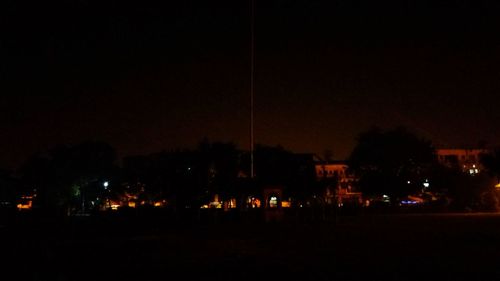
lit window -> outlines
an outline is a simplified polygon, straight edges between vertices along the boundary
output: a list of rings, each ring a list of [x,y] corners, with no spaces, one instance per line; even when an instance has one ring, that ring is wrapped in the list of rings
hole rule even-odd
[[[256,198],[252,198],[251,207],[254,208],[260,208],[261,204],[260,200]]]
[[[278,200],[276,196],[271,196],[273,197],[270,197],[269,203],[269,207],[272,208],[277,208],[278,206]]]

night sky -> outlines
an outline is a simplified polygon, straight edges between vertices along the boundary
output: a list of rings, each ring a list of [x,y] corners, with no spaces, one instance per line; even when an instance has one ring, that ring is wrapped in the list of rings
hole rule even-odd
[[[61,143],[76,143],[86,140],[101,140],[109,142],[118,150],[120,156],[195,146],[205,136],[211,140],[232,141],[245,149],[249,146],[250,1],[165,1],[161,4],[147,1],[23,1],[11,0],[0,3],[0,167],[15,167],[30,155]],[[403,125],[442,146],[474,145],[483,140],[492,145],[500,144],[499,126],[500,114],[500,1],[430,1],[418,0],[396,1],[341,0],[337,1],[289,0],[256,0],[255,142],[273,145],[280,144],[293,151],[321,153],[329,148],[338,160],[347,157],[354,145],[357,134],[376,125],[387,128]]]

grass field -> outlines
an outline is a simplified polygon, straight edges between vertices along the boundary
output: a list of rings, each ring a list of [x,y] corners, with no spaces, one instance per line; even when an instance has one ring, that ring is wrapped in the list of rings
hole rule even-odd
[[[0,278],[4,280],[500,280],[500,214],[427,214],[423,215],[366,215],[341,217],[335,222],[297,223],[262,223],[244,224],[240,223],[173,225],[166,223],[146,223],[122,221],[116,224],[80,221],[58,226],[49,223],[32,226],[2,228],[3,260],[2,265],[5,276],[14,274],[13,278]]]

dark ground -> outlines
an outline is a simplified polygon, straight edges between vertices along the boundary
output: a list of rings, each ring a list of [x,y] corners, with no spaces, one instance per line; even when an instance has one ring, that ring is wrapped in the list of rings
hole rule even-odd
[[[2,236],[2,276],[9,276],[0,280],[353,280],[500,280],[500,214],[426,214],[422,215],[364,215],[339,217],[337,222],[265,223],[246,223],[172,224],[159,221],[126,220],[118,221],[82,219],[58,224],[48,221],[36,226],[30,225],[4,226],[0,228]]]

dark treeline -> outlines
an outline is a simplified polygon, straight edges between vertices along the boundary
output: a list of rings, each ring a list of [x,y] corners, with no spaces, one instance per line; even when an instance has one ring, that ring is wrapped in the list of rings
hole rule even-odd
[[[440,209],[453,210],[459,211],[464,210],[489,211],[498,209],[498,193],[495,189],[496,182],[494,178],[499,176],[500,158],[500,149],[494,149],[489,153],[481,154],[478,164],[482,165],[486,171],[476,174],[470,174],[456,163],[452,165],[444,165],[437,160],[436,150],[431,141],[419,137],[404,128],[398,128],[386,131],[376,128],[359,135],[357,144],[349,159],[349,165],[359,179],[358,186],[365,196],[387,194],[394,205],[396,199],[403,198],[409,195],[418,195]]]
[[[262,192],[267,188],[278,189],[280,203],[285,201],[290,208],[318,208],[325,214],[329,208],[337,209],[336,195],[339,177],[318,178],[316,169],[318,165],[329,163],[310,154],[296,154],[280,146],[257,145],[255,149],[255,177],[250,179],[250,152],[238,149],[234,143],[212,142],[205,139],[194,149],[166,151],[151,154],[125,157],[119,166],[115,150],[107,143],[95,141],[71,145],[61,145],[41,154],[32,155],[16,172],[0,171],[0,199],[3,209],[29,203],[29,209],[47,214],[69,215],[94,213],[107,210],[156,207],[176,212],[214,208],[227,210],[236,209],[265,208],[269,202]],[[426,199],[426,205],[448,210],[493,210],[497,208],[498,202],[495,186],[500,176],[500,149],[484,155],[481,160],[487,172],[471,176],[454,167],[441,166],[436,159],[436,152],[431,142],[423,139],[402,128],[390,130],[374,129],[360,134],[357,144],[347,162],[350,175],[357,180],[353,184],[356,191],[362,192],[363,200],[357,203],[359,208],[368,200],[382,196],[390,198],[389,206],[397,206],[401,199],[411,195]]]
[[[17,172],[15,177],[6,171],[2,175],[2,181],[10,181],[2,184],[2,201],[15,202],[23,196],[32,199],[33,209],[69,215],[107,209],[118,203],[120,207],[157,206],[167,207],[176,211],[184,209],[198,209],[214,201],[221,202],[232,202],[236,206],[246,207],[248,198],[256,198],[262,200],[261,186],[286,186],[283,196],[287,198],[294,198],[293,204],[299,204],[306,201],[316,191],[314,164],[308,155],[297,155],[279,146],[257,145],[255,151],[255,170],[256,176],[253,181],[249,178],[250,156],[248,152],[239,150],[234,143],[214,142],[203,140],[196,149],[188,149],[160,152],[151,154],[125,157],[119,167],[114,149],[109,144],[102,142],[85,142],[81,144],[58,146],[44,153],[31,156]],[[228,208],[226,204],[220,208]]]

